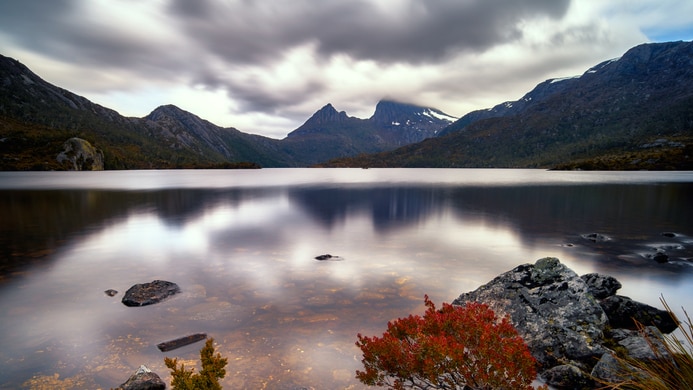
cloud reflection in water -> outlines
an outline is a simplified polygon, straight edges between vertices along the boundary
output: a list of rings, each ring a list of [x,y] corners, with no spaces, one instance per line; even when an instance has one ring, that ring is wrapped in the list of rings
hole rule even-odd
[[[628,291],[650,296],[632,296],[655,305],[660,291],[683,297],[690,296],[691,272],[675,264],[653,265],[640,258],[626,264],[619,263],[618,254],[627,252],[631,243],[664,240],[659,234],[664,229],[690,235],[689,185],[655,186],[536,186],[466,187],[401,185],[368,187],[328,185],[231,189],[169,189],[158,191],[84,191],[27,192],[20,197],[32,201],[18,204],[19,193],[0,193],[0,199],[11,247],[31,246],[32,228],[19,220],[22,214],[34,219],[39,211],[44,224],[41,237],[51,252],[18,277],[10,276],[0,287],[0,309],[12,315],[2,318],[3,367],[0,376],[19,385],[31,374],[60,372],[63,378],[84,371],[104,387],[117,385],[124,374],[144,363],[163,375],[163,356],[153,347],[157,342],[203,330],[216,338],[222,353],[231,357],[226,388],[266,386],[358,387],[352,373],[360,364],[354,344],[356,333],[373,334],[383,332],[386,321],[422,310],[422,296],[428,293],[435,302],[449,301],[515,266],[545,256],[556,256],[580,273],[606,270],[621,280]],[[144,308],[126,308],[115,298],[104,297],[103,290],[113,287],[123,293],[130,285],[157,279],[171,280],[182,286],[183,294],[158,305]],[[601,246],[578,240],[580,234],[593,231],[609,233],[618,239]],[[193,360],[200,346],[195,345],[175,351],[175,355]],[[340,256],[342,261],[316,261],[313,257],[327,253]]]

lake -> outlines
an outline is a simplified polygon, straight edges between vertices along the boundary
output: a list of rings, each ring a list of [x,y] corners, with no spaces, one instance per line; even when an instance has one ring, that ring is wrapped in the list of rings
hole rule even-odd
[[[155,348],[158,343],[197,332],[206,332],[229,360],[223,386],[228,389],[363,389],[353,375],[361,366],[356,334],[381,335],[390,320],[423,311],[424,293],[439,305],[482,285],[500,273],[547,256],[557,257],[579,274],[598,272],[613,275],[624,285],[619,293],[661,308],[659,297],[664,296],[672,307],[693,310],[693,172],[566,172],[535,170],[460,169],[263,169],[259,170],[55,172],[0,172],[0,388],[113,388],[122,383],[143,363],[170,383],[163,357],[177,357],[195,366],[202,342],[164,353]],[[159,279],[173,281],[183,292],[157,305],[129,308],[120,303],[124,292],[132,285]],[[583,237],[594,232],[611,239],[595,242]],[[654,260],[658,250],[668,257],[666,264]],[[314,259],[323,253],[336,256],[326,262]],[[108,288],[119,291],[113,298],[104,293]]]

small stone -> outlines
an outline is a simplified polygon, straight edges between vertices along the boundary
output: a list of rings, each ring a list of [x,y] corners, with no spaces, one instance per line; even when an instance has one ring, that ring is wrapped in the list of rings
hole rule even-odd
[[[118,294],[118,291],[113,289],[107,289],[109,290],[105,290],[104,292],[107,296],[112,297]]]

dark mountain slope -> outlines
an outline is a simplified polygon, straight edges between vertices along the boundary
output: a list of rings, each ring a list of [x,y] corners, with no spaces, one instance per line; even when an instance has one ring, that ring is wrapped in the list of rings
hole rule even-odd
[[[390,101],[382,101],[377,104],[375,112],[370,119],[361,119],[348,116],[345,111],[338,112],[330,103],[319,110],[301,126],[289,134],[281,143],[281,149],[292,157],[297,164],[305,166],[314,164],[337,157],[358,155],[364,153],[373,153],[392,149],[431,137],[451,123],[454,118],[435,109]]]
[[[168,146],[175,149],[192,151],[201,156],[218,156],[218,160],[236,162],[246,161],[252,162],[265,166],[282,166],[287,164],[288,156],[282,156],[278,149],[279,141],[265,137],[244,133],[234,128],[223,128],[215,125],[173,105],[165,105],[157,108],[143,119],[154,123],[160,127],[165,134],[166,138],[173,142]]]
[[[581,77],[558,80],[549,80],[539,85],[519,101],[505,103],[492,109],[469,114],[441,132],[445,135],[387,153],[350,160],[334,161],[331,166],[414,166],[447,167],[590,167],[589,160],[600,158],[621,163],[617,166],[600,166],[607,169],[685,169],[693,156],[687,157],[686,148],[693,140],[693,43],[689,42],[640,45],[628,51],[622,58],[604,62],[588,70]],[[659,145],[653,154],[652,144]]]
[[[0,170],[65,169],[54,161],[67,139],[77,137],[85,139],[104,153],[106,169],[183,168],[226,166],[239,162],[251,162],[267,167],[305,166],[337,157],[388,150],[432,136],[451,123],[453,118],[433,109],[385,101],[379,104],[373,117],[366,120],[350,117],[328,105],[314,114],[307,122],[283,140],[278,140],[242,132],[234,128],[222,128],[174,106],[161,106],[144,118],[128,118],[45,81],[16,60],[0,56],[0,151],[2,158]]]
[[[45,81],[16,60],[0,56],[0,144],[3,159],[1,168],[7,170],[40,169],[59,169],[53,160],[61,150],[63,142],[72,136],[85,139],[104,152],[106,169],[129,169],[195,167],[206,167],[233,161],[233,157],[255,157],[255,153],[245,153],[247,146],[242,144],[244,139],[236,129],[222,129],[178,109],[177,115],[171,107],[153,112],[149,118],[128,118]],[[188,115],[197,119],[196,125],[189,129],[181,120]],[[225,144],[222,148],[214,147],[218,143]],[[205,125],[213,130],[207,132]]]

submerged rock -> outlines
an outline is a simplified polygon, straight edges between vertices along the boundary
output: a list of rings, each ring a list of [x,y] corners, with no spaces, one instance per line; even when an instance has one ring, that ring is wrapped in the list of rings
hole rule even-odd
[[[599,233],[590,233],[586,234],[582,234],[581,237],[590,241],[595,242],[604,242],[609,241],[612,239],[610,237]]]
[[[160,377],[142,364],[139,369],[124,383],[119,386],[117,390],[165,390],[166,385]]]
[[[325,254],[317,256],[316,255],[315,259],[320,261],[333,260],[340,260],[342,259],[338,256],[334,256],[329,254]]]
[[[154,304],[160,302],[168,297],[180,292],[181,291],[178,285],[172,282],[159,280],[155,280],[149,283],[137,284],[129,288],[122,299],[122,303],[128,306],[144,306]]]
[[[207,335],[204,333],[198,333],[182,337],[177,339],[164,342],[157,344],[157,347],[160,351],[165,352],[177,349],[184,346],[206,339]]]

